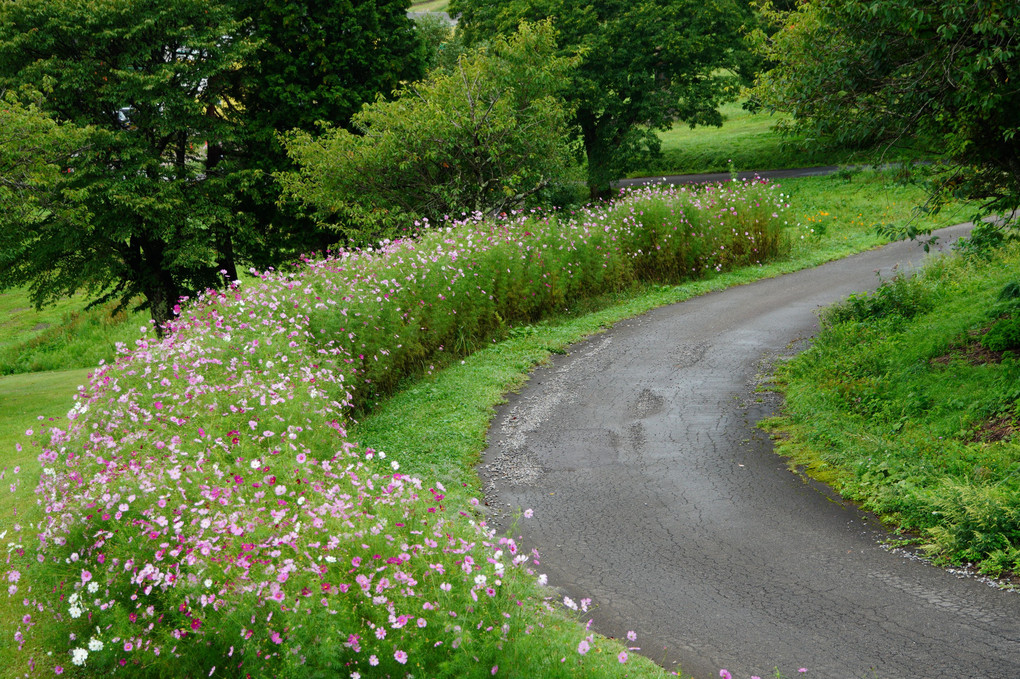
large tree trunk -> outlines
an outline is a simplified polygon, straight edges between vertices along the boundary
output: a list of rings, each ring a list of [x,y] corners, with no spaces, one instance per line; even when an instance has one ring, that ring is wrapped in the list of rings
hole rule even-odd
[[[590,197],[593,201],[610,197],[612,192],[611,183],[616,177],[610,177],[611,157],[612,151],[607,146],[598,131],[598,121],[579,113],[578,117],[580,126],[582,130],[583,141],[587,162],[587,180]]]
[[[218,256],[216,270],[224,275],[228,284],[238,280],[231,229],[228,225],[220,225],[216,232],[216,245]],[[220,144],[209,143],[207,151],[206,166],[206,173],[210,175],[225,155]],[[209,115],[215,115],[215,108],[210,106]]]
[[[163,267],[164,246],[162,242],[147,235],[131,236],[131,256],[128,262],[139,282],[149,308],[151,317],[154,322],[157,337],[164,338],[166,330],[165,326],[174,316],[174,308],[182,294],[182,290],[171,274]]]

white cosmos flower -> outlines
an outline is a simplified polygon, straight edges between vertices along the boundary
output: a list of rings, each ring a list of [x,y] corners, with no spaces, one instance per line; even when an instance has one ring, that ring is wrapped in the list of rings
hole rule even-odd
[[[77,648],[72,651],[72,663],[79,666],[83,666],[84,665],[88,655],[88,651],[83,648]]]

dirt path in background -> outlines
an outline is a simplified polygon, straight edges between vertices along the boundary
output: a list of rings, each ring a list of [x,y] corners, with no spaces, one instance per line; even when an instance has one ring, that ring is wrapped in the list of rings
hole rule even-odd
[[[795,350],[817,330],[816,310],[855,291],[876,287],[877,275],[923,260],[917,243],[898,243],[821,267],[734,288],[647,313],[580,344],[534,374],[526,389],[512,397],[495,418],[481,471],[496,524],[506,520],[506,507],[534,508],[535,517],[518,526],[528,548],[537,547],[551,585],[576,598],[593,597],[596,630],[618,638],[636,629],[643,654],[700,679],[715,678],[723,667],[736,677],[771,676],[777,666],[789,678],[804,666],[807,678],[923,677],[1014,679],[1020,676],[1020,597],[882,548],[883,531],[871,517],[846,504],[825,487],[792,474],[754,422],[775,412],[776,400],[753,391],[774,360]],[[966,227],[940,231],[942,242],[953,242]]]

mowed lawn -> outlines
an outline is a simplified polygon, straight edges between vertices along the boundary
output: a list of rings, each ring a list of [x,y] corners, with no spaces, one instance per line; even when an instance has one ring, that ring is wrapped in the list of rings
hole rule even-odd
[[[769,170],[834,165],[901,161],[931,156],[909,147],[865,150],[861,151],[847,150],[832,151],[822,148],[815,140],[803,135],[784,135],[774,129],[777,124],[789,121],[789,116],[765,112],[753,113],[744,109],[742,100],[721,106],[720,110],[724,119],[722,127],[703,126],[692,129],[688,124],[675,123],[670,130],[659,132],[663,156],[629,173],[629,177],[727,171],[731,168],[738,171]]]
[[[36,473],[35,456],[28,445],[27,430],[37,431],[40,427],[64,420],[73,403],[73,398],[78,386],[87,383],[89,369],[30,373],[0,377],[0,469],[8,469],[7,474],[11,474],[14,467],[27,465]],[[0,503],[6,510],[10,504],[9,494],[5,492]],[[22,451],[16,450],[20,444]]]

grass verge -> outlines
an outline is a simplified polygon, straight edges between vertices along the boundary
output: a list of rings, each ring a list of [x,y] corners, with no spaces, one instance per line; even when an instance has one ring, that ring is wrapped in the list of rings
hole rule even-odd
[[[115,355],[114,344],[119,341],[128,342],[137,337],[139,327],[148,325],[149,319],[146,313],[127,311],[113,313],[114,304],[83,311],[86,301],[83,297],[72,297],[38,311],[34,308],[25,289],[17,289],[0,294],[0,343],[0,376],[30,372],[53,371],[93,367],[101,361],[111,361]]]
[[[873,294],[855,296],[823,313],[823,329],[811,347],[782,368],[778,379],[786,396],[785,415],[765,424],[778,438],[778,451],[811,474],[881,516],[940,564],[974,564],[981,573],[996,576],[1020,572],[1020,383],[1020,248],[1015,245],[986,256],[956,254],[936,261],[913,278],[897,277],[887,281]]]

